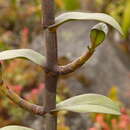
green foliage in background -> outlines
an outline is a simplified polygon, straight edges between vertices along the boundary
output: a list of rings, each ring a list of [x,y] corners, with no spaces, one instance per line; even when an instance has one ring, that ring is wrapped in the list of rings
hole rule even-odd
[[[130,28],[130,0],[126,0],[125,6],[123,14],[122,27],[126,37],[127,36],[128,36]]]
[[[64,9],[67,10],[74,10],[79,9],[80,5],[80,4],[79,0],[63,0],[64,4]]]
[[[96,0],[97,4],[98,4],[98,8],[102,9],[100,11],[100,12],[104,11],[104,12],[109,14],[115,18],[120,24],[122,27],[123,31],[125,35],[125,38],[128,38],[129,37],[130,25],[130,0],[116,0],[118,1],[114,0],[107,0],[106,2],[109,2],[105,4],[105,2],[104,1],[100,0]]]

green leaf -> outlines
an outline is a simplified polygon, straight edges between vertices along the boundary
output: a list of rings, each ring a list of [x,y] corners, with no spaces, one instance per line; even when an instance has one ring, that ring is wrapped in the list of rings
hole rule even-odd
[[[69,13],[64,13],[55,18],[55,24],[51,25],[49,28],[51,29],[56,28],[64,23],[68,22],[69,21],[85,20],[94,20],[101,21],[110,25],[116,29],[122,34],[123,34],[122,30],[120,26],[115,19],[108,15],[103,13],[91,13],[75,12],[67,12]]]
[[[85,94],[77,96],[76,96],[68,99],[58,104],[57,105],[55,110],[52,111],[59,111],[64,110],[76,112],[83,113],[91,112],[102,113],[118,115],[120,115],[120,111],[117,105],[110,99],[102,95],[96,94]]]
[[[125,8],[123,13],[122,26],[123,30],[126,37],[127,37],[130,29],[130,17],[129,19],[130,15],[130,0],[126,0],[126,1],[125,5],[126,3]]]
[[[0,128],[0,130],[35,130],[30,128],[19,126],[5,126],[7,127]]]
[[[62,0],[64,3],[64,9],[67,10],[72,10],[70,11],[78,9],[80,7],[80,3],[79,0]]]
[[[108,28],[106,24],[102,23],[98,23],[100,24],[96,24],[91,30],[90,35],[91,42],[94,47],[95,48],[101,44],[105,39],[106,36],[108,32]]]
[[[43,66],[43,65],[45,61],[45,57],[40,54],[39,53],[34,51],[30,49],[18,49],[14,50],[8,50],[0,52],[0,60],[7,60],[17,58],[25,58],[39,65]]]

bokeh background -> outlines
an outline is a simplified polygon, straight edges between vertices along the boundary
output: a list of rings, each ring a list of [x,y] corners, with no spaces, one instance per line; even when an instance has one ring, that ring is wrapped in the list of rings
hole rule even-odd
[[[96,12],[106,13],[114,17],[120,24],[126,36],[122,37],[110,27],[108,37],[92,57],[85,65],[75,72],[66,76],[62,76],[58,82],[57,97],[57,103],[67,98],[84,93],[97,93],[106,95],[119,104],[121,109],[122,115],[118,116],[99,114],[78,114],[70,112],[60,112],[58,120],[58,130],[130,130],[130,66],[130,0],[60,0],[55,0],[56,4],[56,15],[64,12],[71,11]],[[41,0],[0,0],[0,52],[8,49],[25,48],[31,48],[45,55],[44,40],[44,33],[41,24],[42,19]],[[39,67],[25,60],[17,59],[5,62],[5,68],[4,77],[9,87],[10,87],[18,94],[31,102],[42,105],[44,90],[44,71]],[[58,43],[59,63],[63,65],[68,63],[77,57],[81,55],[82,52],[86,50],[89,43],[89,30],[98,22],[94,21],[85,22],[81,21],[79,22],[70,22],[61,26],[58,30]],[[5,97],[4,97],[0,91],[0,127],[12,124],[28,126],[38,130],[44,129],[44,121],[41,117],[35,116],[25,111],[17,106]]]

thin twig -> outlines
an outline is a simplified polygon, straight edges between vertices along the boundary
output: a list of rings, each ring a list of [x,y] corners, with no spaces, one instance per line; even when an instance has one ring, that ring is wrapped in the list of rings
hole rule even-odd
[[[79,68],[87,61],[89,60],[87,59],[91,59],[90,58],[93,54],[95,49],[91,49],[91,47],[88,52],[86,52],[78,58],[70,63],[66,65],[62,66],[58,66],[54,69],[56,69],[55,72],[56,70],[58,74],[59,73],[61,75],[67,74],[73,72]]]
[[[3,78],[3,64],[1,61],[0,66],[0,90],[4,96],[8,97],[12,101],[19,106],[24,109],[35,114],[43,116],[45,114],[47,113],[45,112],[43,107],[33,104],[27,101],[20,97],[14,92],[10,89],[12,88],[10,88],[4,83]]]
[[[27,101],[20,97],[7,86],[1,81],[0,88],[1,92],[12,101],[19,106],[24,109],[35,114],[43,116],[46,112],[44,110],[42,106],[39,106],[31,103]]]

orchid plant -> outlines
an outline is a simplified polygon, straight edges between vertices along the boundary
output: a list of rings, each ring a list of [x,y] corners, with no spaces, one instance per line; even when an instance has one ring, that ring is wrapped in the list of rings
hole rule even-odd
[[[90,59],[96,50],[96,49],[105,39],[107,35],[108,31],[108,24],[114,28],[122,34],[123,34],[122,30],[119,24],[110,16],[106,14],[100,13],[96,13],[74,12],[70,12],[64,13],[55,18],[54,17],[54,0],[42,0],[43,20],[43,29],[45,32],[46,44],[45,42],[46,48],[46,57],[33,50],[29,49],[25,49],[7,50],[0,53],[0,58],[1,62],[0,67],[0,80],[1,78],[0,86],[0,90],[4,95],[15,103],[20,107],[34,114],[45,117],[46,124],[45,122],[46,127],[45,130],[57,130],[57,120],[58,112],[63,110],[81,113],[86,113],[90,112],[103,113],[109,114],[120,115],[120,110],[116,103],[107,97],[102,95],[90,93],[76,96],[68,99],[57,104],[56,103],[56,94],[57,82],[60,75],[65,75],[75,71],[79,68],[86,62]],[[36,105],[31,103],[20,97],[10,88],[8,86],[2,76],[3,72],[3,61],[8,60],[14,59],[17,58],[23,58],[29,60],[43,68],[45,72],[45,88],[43,106]],[[58,60],[57,37],[57,29],[65,23],[72,21],[82,21],[92,20],[96,20],[101,22],[97,24],[90,30],[90,45],[86,46],[86,50],[81,56],[70,63],[66,65],[60,66],[58,64]],[[19,126],[7,126],[0,129],[3,130],[32,130],[31,128],[27,128]]]

